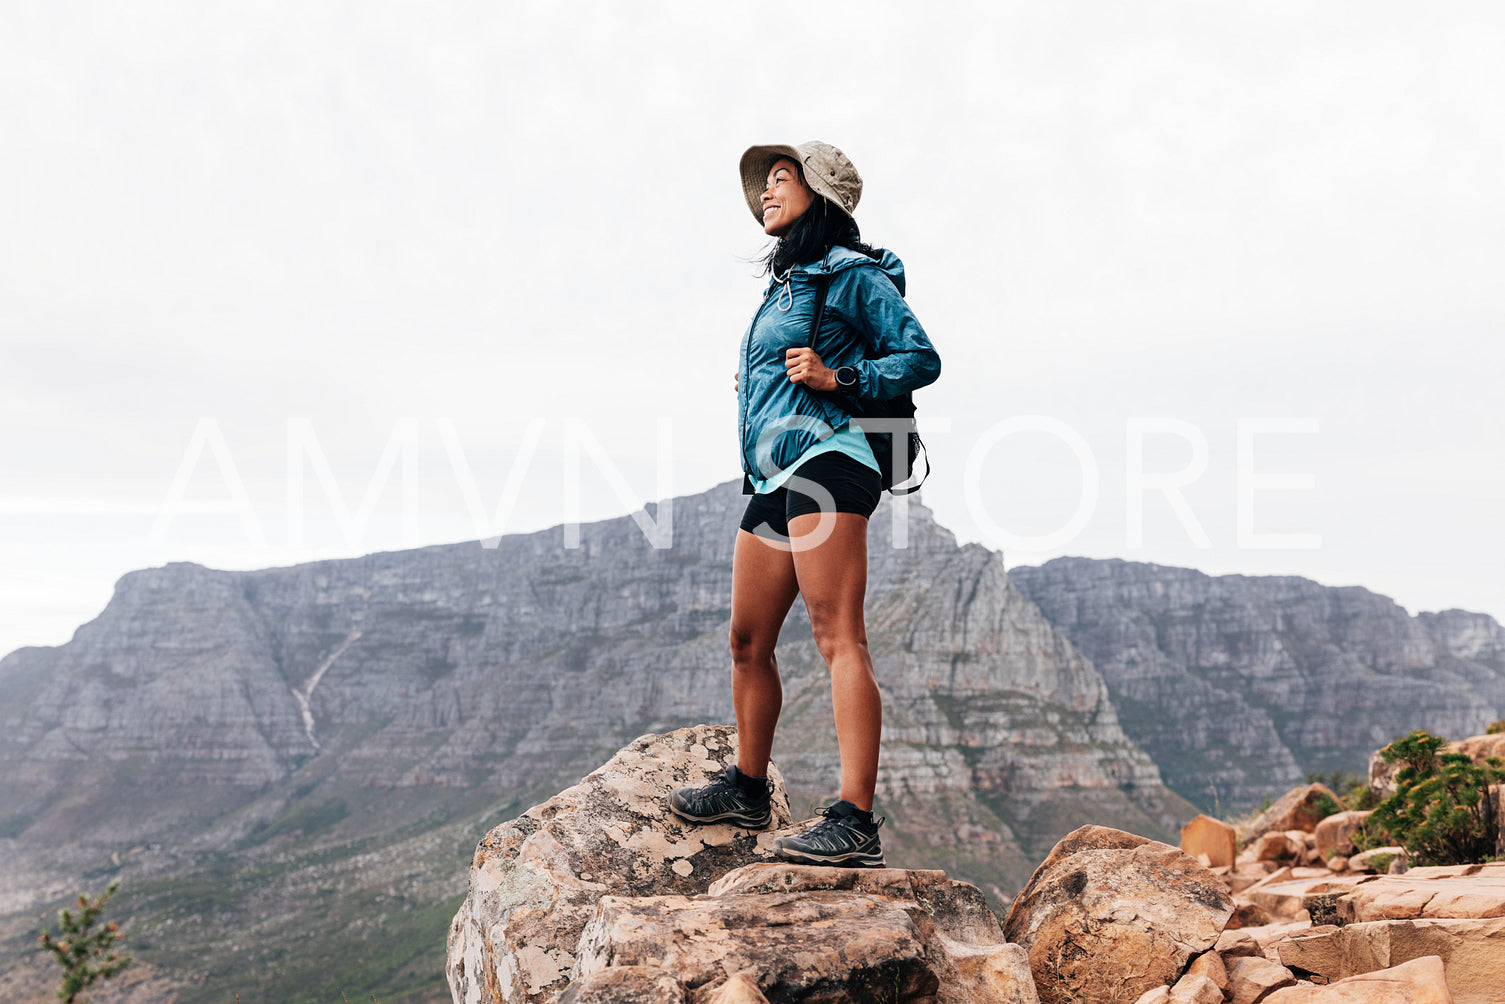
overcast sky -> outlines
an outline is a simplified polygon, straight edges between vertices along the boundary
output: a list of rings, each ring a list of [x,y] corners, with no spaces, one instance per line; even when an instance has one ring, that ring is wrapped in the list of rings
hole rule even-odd
[[[1505,430],[1499,418],[1505,312],[1505,13],[1495,4],[1112,2],[738,6],[702,3],[140,3],[125,5],[7,2],[0,17],[0,649],[62,642],[102,609],[123,572],[175,560],[248,569],[480,537],[560,523],[569,514],[572,455],[581,456],[580,517],[600,519],[739,477],[733,374],[739,341],[763,289],[750,260],[764,244],[737,185],[736,161],[748,144],[823,139],[846,150],[867,182],[857,214],[864,237],[906,260],[910,301],[944,359],[941,381],[915,396],[936,468],[921,497],[959,537],[1001,550],[1010,568],[1067,553],[1367,586],[1415,611],[1463,607],[1505,619]]]

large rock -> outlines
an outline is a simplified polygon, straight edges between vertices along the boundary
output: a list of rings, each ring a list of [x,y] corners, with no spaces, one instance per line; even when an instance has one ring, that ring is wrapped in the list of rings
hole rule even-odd
[[[659,965],[674,972],[692,994],[739,976],[773,1002],[815,1000],[885,1000],[953,1004],[1038,1004],[1027,957],[1021,946],[1007,944],[978,889],[949,880],[942,871],[848,870],[770,862],[741,867],[712,884],[706,896],[604,897],[582,935],[575,973],[583,978],[619,966]]]
[[[1296,934],[1277,945],[1281,961],[1292,970],[1323,976],[1330,982],[1390,968],[1426,956],[1438,956],[1444,964],[1447,984],[1457,1004],[1498,1004],[1505,996],[1505,918],[1365,922],[1341,927],[1329,927]]]
[[[1040,998],[1044,1004],[1064,1004],[1084,1000],[1133,1000],[1153,988],[1174,983],[1192,956],[1212,947],[1233,911],[1233,901],[1219,877],[1175,847],[1107,827],[1085,826],[1064,837],[1037,869],[1012,906],[1004,927],[1005,937],[1027,949]]]
[[[730,870],[758,859],[758,841],[772,839],[768,832],[759,835],[728,825],[691,826],[666,811],[665,797],[672,788],[703,783],[735,757],[734,730],[729,727],[698,726],[661,735],[642,736],[576,785],[489,832],[475,851],[470,892],[450,926],[446,972],[454,999],[462,1004],[553,1001],[569,981],[581,934],[603,895],[698,894]],[[773,766],[775,826],[793,823],[777,766]]]
[[[1414,960],[1388,969],[1350,977],[1325,986],[1296,986],[1278,990],[1264,998],[1266,1004],[1453,1004],[1454,999],[1449,990],[1441,960],[1433,956]]]
[[[1484,918],[1505,917],[1505,863],[1411,868],[1403,874],[1367,877],[1337,901],[1338,915],[1347,923],[1395,919],[1448,918]]]
[[[1244,956],[1232,960],[1228,967],[1229,984],[1227,993],[1230,1004],[1258,1004],[1269,996],[1274,990],[1295,985],[1297,979],[1289,969],[1262,956]]]
[[[1246,826],[1241,835],[1246,846],[1267,832],[1297,830],[1310,833],[1326,814],[1320,806],[1329,801],[1336,803],[1336,797],[1330,789],[1319,783],[1312,783],[1289,791]]]
[[[1333,814],[1325,818],[1318,823],[1314,831],[1317,854],[1324,860],[1337,856],[1347,857],[1354,854],[1358,850],[1352,839],[1371,814],[1367,811],[1346,811]]]
[[[1181,828],[1181,847],[1184,852],[1211,867],[1230,867],[1234,865],[1237,852],[1237,831],[1231,825],[1200,813]]]
[[[1273,830],[1264,833],[1248,844],[1241,858],[1246,861],[1278,861],[1299,862],[1304,855],[1306,834],[1302,831],[1277,831]]]
[[[935,1004],[1038,1004],[1025,950],[1007,943],[980,890],[937,871],[857,870],[803,866],[767,859],[773,838],[794,828],[777,767],[770,770],[775,784],[773,828],[756,833],[726,825],[690,826],[666,811],[665,798],[674,787],[702,783],[735,757],[733,729],[700,726],[637,740],[580,783],[489,833],[476,850],[469,895],[451,924],[447,969],[452,995],[459,1004],[522,1002],[573,1004],[756,1004],[760,1001],[888,1000]]]

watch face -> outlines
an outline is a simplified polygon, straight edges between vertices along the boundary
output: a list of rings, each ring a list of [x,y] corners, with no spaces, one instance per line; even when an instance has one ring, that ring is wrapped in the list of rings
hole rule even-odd
[[[851,387],[856,385],[857,381],[857,374],[854,367],[843,366],[838,368],[835,372],[835,377],[838,385],[845,387]]]

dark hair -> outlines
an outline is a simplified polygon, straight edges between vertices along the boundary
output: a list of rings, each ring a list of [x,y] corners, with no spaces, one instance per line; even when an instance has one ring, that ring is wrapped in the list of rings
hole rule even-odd
[[[781,275],[794,265],[811,263],[822,259],[833,246],[841,246],[860,252],[875,260],[881,257],[882,252],[861,241],[858,225],[851,217],[812,189],[813,201],[807,209],[760,259],[765,274]],[[803,168],[799,175],[803,183]]]

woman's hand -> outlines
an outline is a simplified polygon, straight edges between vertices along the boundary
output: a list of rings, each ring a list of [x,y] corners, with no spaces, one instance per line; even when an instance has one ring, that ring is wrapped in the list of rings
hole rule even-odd
[[[833,391],[837,389],[834,371],[826,367],[813,349],[807,347],[787,349],[785,364],[788,377],[791,382],[804,384],[809,389],[820,391]]]

